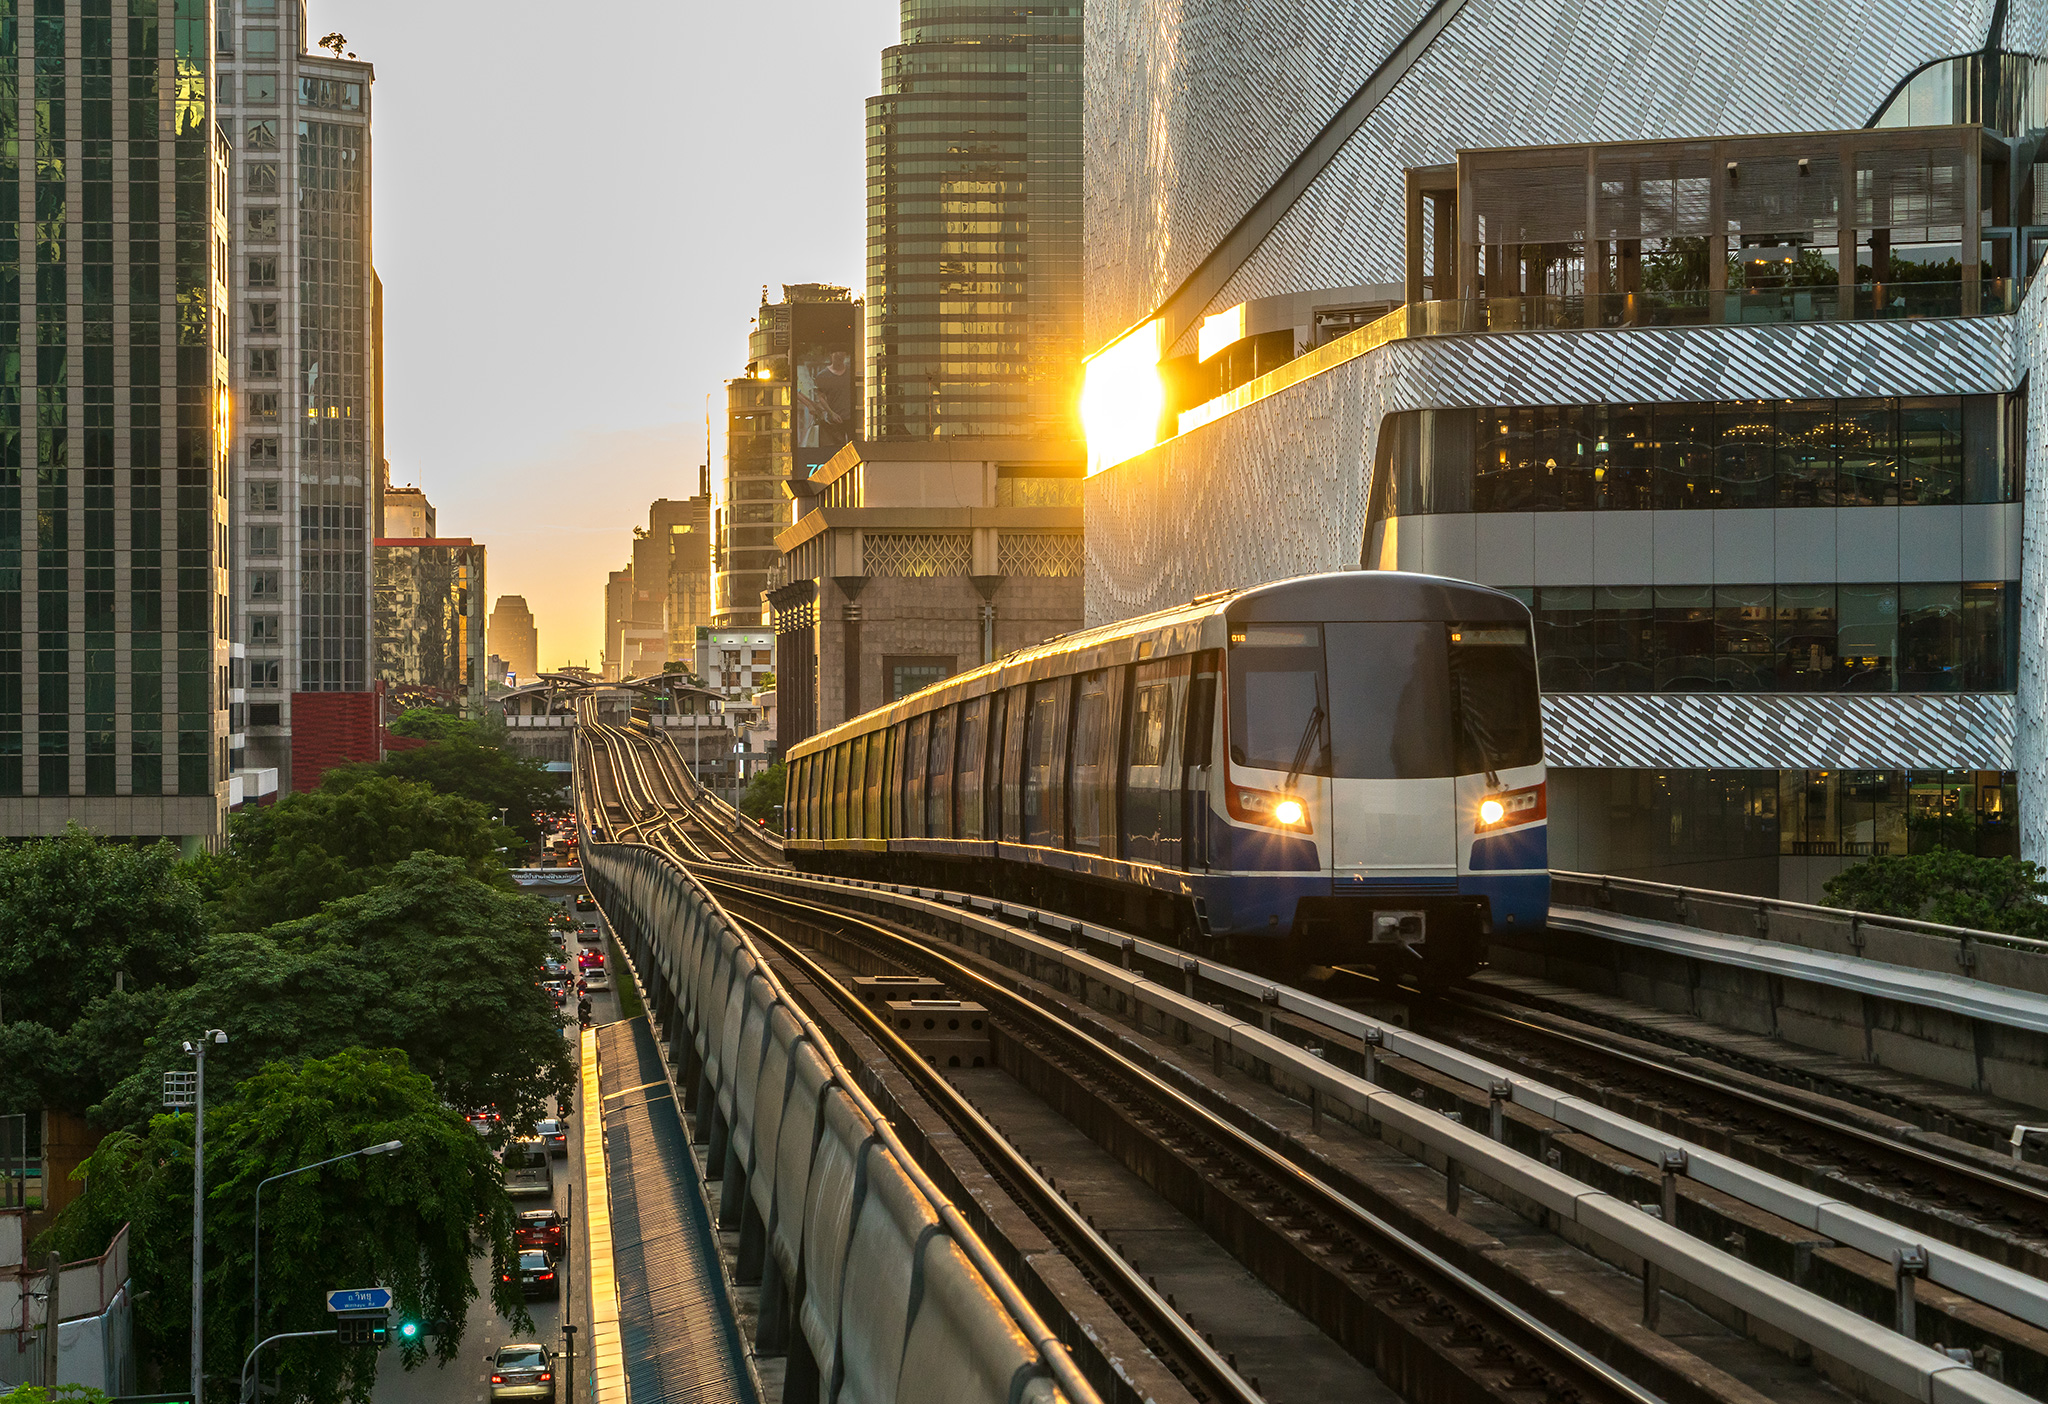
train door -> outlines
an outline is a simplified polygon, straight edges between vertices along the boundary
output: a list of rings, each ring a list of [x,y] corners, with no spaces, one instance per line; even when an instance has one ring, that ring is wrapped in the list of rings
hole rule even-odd
[[[1330,752],[1333,783],[1331,834],[1338,884],[1369,884],[1373,878],[1454,877],[1458,861],[1456,786],[1451,755],[1451,704],[1444,624],[1434,621],[1324,624],[1330,705]]]
[[[1188,688],[1182,737],[1182,774],[1180,795],[1182,867],[1190,870],[1209,867],[1211,809],[1209,790],[1218,717],[1216,703],[1220,681],[1218,654],[1212,650],[1195,655]]]
[[[1182,786],[1184,748],[1182,738],[1192,659],[1185,656],[1137,664],[1134,673],[1130,698],[1124,802],[1125,856],[1134,861],[1178,867],[1181,863],[1183,821]]]
[[[902,835],[906,837],[922,837],[927,832],[924,825],[928,752],[931,716],[928,712],[911,719],[907,725],[902,764],[905,780],[903,790]]]
[[[1023,686],[1008,688],[1002,696],[1004,724],[1001,739],[1001,839],[1015,843],[1026,842],[1022,813],[1023,772],[1029,689]]]
[[[870,733],[864,785],[865,836],[872,839],[886,838],[883,797],[888,743],[894,732],[886,729]]]
[[[1030,685],[1021,790],[1023,842],[1051,847],[1063,846],[1066,835],[1064,791],[1068,701],[1072,680],[1064,677]]]
[[[963,840],[979,840],[985,837],[985,817],[983,797],[983,781],[988,750],[986,725],[991,699],[985,695],[961,705],[957,741],[957,761],[955,767],[955,834]]]
[[[1073,849],[1115,857],[1121,828],[1117,804],[1123,668],[1110,668],[1082,673],[1076,681],[1069,790],[1070,845]]]
[[[953,777],[954,707],[943,707],[931,714],[927,765],[926,835],[936,838],[950,838],[952,834],[951,800]]]

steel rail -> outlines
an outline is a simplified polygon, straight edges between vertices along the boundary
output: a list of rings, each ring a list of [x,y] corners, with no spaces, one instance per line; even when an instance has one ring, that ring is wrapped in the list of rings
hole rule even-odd
[[[2048,1228],[2048,1187],[1999,1172],[1987,1166],[1918,1142],[1894,1138],[1810,1107],[1772,1097],[1760,1090],[1734,1085],[1621,1048],[1592,1037],[1538,1023],[1487,1005],[1500,1002],[1496,995],[1459,990],[1453,998],[1461,1014],[1471,1014],[1527,1032],[1543,1040],[1585,1052],[1656,1079],[1713,1094],[1787,1118],[1807,1128],[1851,1142],[1858,1147],[1935,1172],[1960,1175],[1998,1193],[2024,1202]]]
[[[966,1097],[902,1039],[895,1029],[798,944],[755,921],[734,915],[731,919],[771,945],[852,1016],[943,1115],[950,1126],[998,1177],[1010,1183],[1013,1196],[1029,1198],[1028,1206],[1058,1238],[1069,1256],[1105,1280],[1123,1301],[1126,1315],[1169,1344],[1187,1373],[1197,1378],[1210,1397],[1259,1404],[1264,1397],[1202,1337],[1201,1333],[1154,1289]]]
[[[998,1008],[1108,1064],[1121,1079],[1167,1105],[1187,1123],[1259,1167],[1275,1187],[1295,1193],[1333,1219],[1344,1223],[1394,1260],[1407,1259],[1402,1271],[1436,1279],[1440,1289],[1467,1297],[1474,1316],[1492,1314],[1526,1337],[1519,1347],[1539,1359],[1546,1351],[1563,1358],[1547,1368],[1566,1379],[1576,1373],[1638,1404],[1662,1404],[1662,1399],[1556,1328],[1550,1326],[1302,1166],[1259,1141],[1077,1025],[939,949],[862,916],[780,894],[762,892],[726,876],[697,875],[706,888],[724,888],[751,900],[867,929],[891,945],[910,950],[918,961],[942,971],[945,982],[993,1009]]]

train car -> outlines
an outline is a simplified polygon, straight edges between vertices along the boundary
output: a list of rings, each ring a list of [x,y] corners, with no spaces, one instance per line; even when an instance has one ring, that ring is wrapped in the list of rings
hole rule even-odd
[[[1543,925],[1549,905],[1545,773],[1530,611],[1512,596],[1467,582],[1402,572],[1359,571],[1303,577],[1200,598],[1176,609],[1048,641],[939,683],[800,743],[789,755],[785,850],[800,869],[975,891],[1108,922],[1259,969],[1366,964],[1441,981],[1477,967],[1490,929]]]

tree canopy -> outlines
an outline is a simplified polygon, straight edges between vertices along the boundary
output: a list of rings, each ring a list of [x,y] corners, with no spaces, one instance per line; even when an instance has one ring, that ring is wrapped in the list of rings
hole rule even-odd
[[[472,800],[492,814],[503,808],[505,824],[529,844],[538,842],[542,833],[533,813],[561,808],[564,802],[560,777],[550,774],[539,763],[459,733],[429,746],[391,753],[381,764],[338,767],[323,778],[322,791],[345,792],[375,776],[426,784],[438,792]]]
[[[395,863],[375,889],[333,901],[315,915],[257,932],[217,935],[196,982],[168,997],[158,1019],[159,1035],[99,1110],[101,1120],[132,1121],[148,1114],[165,1070],[184,1064],[176,1041],[212,1026],[230,1030],[232,1042],[209,1055],[216,1076],[245,1077],[275,1059],[334,1056],[356,1045],[397,1050],[450,1104],[464,1111],[495,1103],[510,1127],[527,1127],[542,1115],[546,1096],[570,1094],[573,1076],[555,1008],[536,982],[546,951],[547,902],[479,882],[458,859],[422,852]]]
[[[480,725],[453,712],[434,707],[412,707],[403,712],[387,729],[395,736],[441,741],[458,738],[474,741],[480,740],[483,734]]]
[[[208,1106],[208,1347],[210,1391],[235,1390],[232,1372],[254,1341],[251,1312],[255,1189],[265,1177],[395,1139],[404,1144],[394,1153],[348,1160],[271,1184],[264,1193],[263,1326],[271,1332],[321,1328],[329,1322],[323,1293],[339,1284],[375,1282],[391,1287],[401,1314],[451,1323],[432,1343],[442,1361],[458,1355],[468,1307],[478,1294],[471,1271],[472,1253],[489,1249],[496,1307],[521,1328],[530,1325],[516,1287],[501,1280],[514,1255],[510,1239],[512,1210],[489,1150],[399,1051],[352,1048],[325,1059],[268,1066]],[[37,1245],[74,1259],[102,1253],[122,1222],[130,1225],[137,1347],[164,1367],[167,1383],[182,1378],[190,1315],[191,1115],[155,1116],[142,1131],[109,1135],[81,1168],[87,1187]],[[367,1404],[379,1362],[374,1348],[342,1352],[327,1343],[286,1343],[265,1361],[282,1372],[285,1395],[325,1404]],[[425,1360],[424,1343],[404,1350],[408,1370]]]
[[[422,850],[458,859],[467,875],[491,885],[510,887],[501,853],[511,837],[480,803],[417,782],[373,773],[343,785],[290,796],[271,806],[242,812],[232,825],[233,852],[216,884],[220,895],[215,913],[222,928],[243,931],[312,915],[327,901],[360,894],[380,884],[394,865]]]
[[[779,760],[754,775],[741,795],[738,807],[742,812],[755,819],[772,822],[774,818],[773,809],[785,802],[786,780],[786,767]]]
[[[2048,939],[2048,868],[2013,857],[1984,858],[1943,847],[1919,854],[1877,856],[1847,869],[1825,883],[1828,906],[1912,918],[1983,931]]]

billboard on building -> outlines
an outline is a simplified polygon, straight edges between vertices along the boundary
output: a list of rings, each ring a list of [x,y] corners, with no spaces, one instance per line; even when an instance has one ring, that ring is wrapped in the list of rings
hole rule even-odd
[[[795,474],[807,477],[857,435],[858,377],[855,306],[851,303],[798,303],[791,306],[792,430]]]

